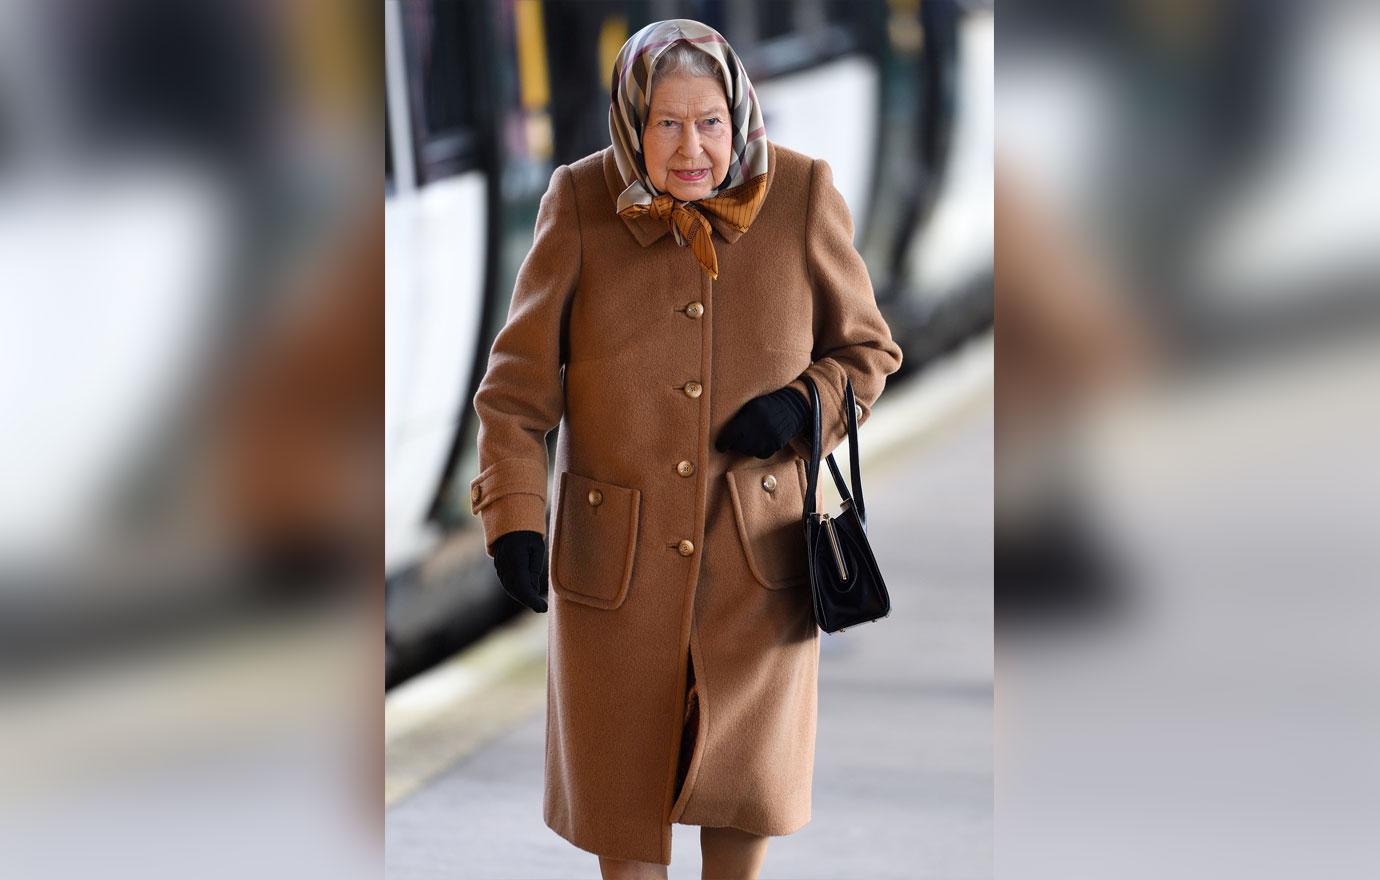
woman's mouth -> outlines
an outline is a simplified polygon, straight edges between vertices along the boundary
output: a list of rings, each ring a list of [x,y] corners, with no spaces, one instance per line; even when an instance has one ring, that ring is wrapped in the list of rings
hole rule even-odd
[[[704,179],[707,174],[709,169],[704,168],[690,171],[672,169],[672,172],[678,179],[689,182],[699,181]]]

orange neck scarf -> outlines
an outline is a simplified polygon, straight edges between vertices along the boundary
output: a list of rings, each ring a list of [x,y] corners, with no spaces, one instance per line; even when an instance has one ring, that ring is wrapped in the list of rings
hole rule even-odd
[[[717,256],[712,240],[712,226],[703,212],[707,211],[729,223],[741,232],[745,232],[758,212],[765,196],[767,176],[762,174],[740,186],[713,197],[690,202],[681,201],[666,193],[655,195],[649,203],[635,203],[618,212],[622,216],[633,217],[648,214],[679,232],[677,240],[687,242],[704,271],[715,281],[719,277]]]

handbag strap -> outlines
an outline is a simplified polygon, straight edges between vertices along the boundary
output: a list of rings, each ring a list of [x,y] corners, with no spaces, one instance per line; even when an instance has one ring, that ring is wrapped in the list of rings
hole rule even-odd
[[[819,392],[812,378],[804,375],[803,379],[809,390],[811,399],[811,434],[810,457],[808,468],[807,490],[805,496],[804,518],[808,521],[811,515],[815,513],[815,498],[817,489],[821,444],[821,421]]]
[[[853,493],[852,497],[861,523],[866,528],[866,516],[863,498],[857,435],[858,429],[856,417],[857,409],[855,395],[850,376],[846,378],[844,403],[847,413],[847,424],[850,452],[850,473]],[[837,482],[841,485],[842,479],[831,452],[828,460]],[[848,496],[843,492],[842,496],[846,501]]]
[[[826,458],[842,501],[854,503],[861,523],[866,529],[866,514],[863,500],[858,447],[855,396],[850,377],[846,377],[845,396],[846,420],[850,454],[850,473],[853,491],[850,493],[832,452]],[[818,389],[813,379],[804,375],[804,380],[810,390],[812,407],[810,456],[804,514],[807,519],[814,511],[822,444],[821,407]]]

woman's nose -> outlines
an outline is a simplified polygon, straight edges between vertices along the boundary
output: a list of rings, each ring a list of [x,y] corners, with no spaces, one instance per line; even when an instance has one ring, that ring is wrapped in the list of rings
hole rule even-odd
[[[699,136],[695,126],[692,125],[683,127],[682,137],[680,141],[679,149],[685,157],[692,159],[696,158],[700,155],[701,151],[699,147]]]

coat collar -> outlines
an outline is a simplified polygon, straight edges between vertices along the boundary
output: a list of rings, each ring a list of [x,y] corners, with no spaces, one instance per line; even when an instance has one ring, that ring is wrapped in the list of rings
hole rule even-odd
[[[647,214],[636,217],[621,217],[641,246],[646,247],[671,231],[669,225]],[[616,204],[618,198],[626,187],[622,182],[614,155],[613,146],[608,146],[601,152],[605,180],[612,204]],[[742,233],[725,220],[706,211],[705,215],[716,232],[729,243],[736,242]],[[768,140],[767,193],[770,191],[776,167],[776,148],[774,142]]]

